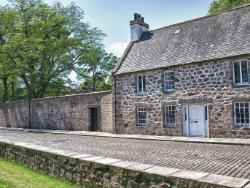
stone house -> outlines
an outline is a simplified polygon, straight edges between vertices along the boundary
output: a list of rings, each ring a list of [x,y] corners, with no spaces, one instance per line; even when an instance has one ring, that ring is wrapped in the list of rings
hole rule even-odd
[[[120,61],[113,73],[113,98],[114,126],[117,133],[164,135],[189,136],[218,137],[235,137],[250,138],[250,6],[248,5],[219,14],[200,18],[168,26],[154,30],[149,30],[149,26],[139,14],[134,14],[134,19],[130,22],[131,32],[131,40]]]

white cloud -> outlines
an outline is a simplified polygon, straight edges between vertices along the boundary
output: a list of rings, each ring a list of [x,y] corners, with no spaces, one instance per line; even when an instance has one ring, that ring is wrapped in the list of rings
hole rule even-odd
[[[116,42],[118,43],[114,43],[110,45],[110,51],[116,55],[118,57],[120,57],[122,55],[126,48],[128,44],[128,42]]]

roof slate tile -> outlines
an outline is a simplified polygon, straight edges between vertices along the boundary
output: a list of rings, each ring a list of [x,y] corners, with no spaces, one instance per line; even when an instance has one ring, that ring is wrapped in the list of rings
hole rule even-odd
[[[139,41],[134,42],[130,49],[114,74],[121,74],[166,67],[210,60],[246,54],[250,54],[250,5],[243,7],[225,12],[217,15],[205,17],[169,26],[144,33]],[[174,33],[180,29],[178,34]]]

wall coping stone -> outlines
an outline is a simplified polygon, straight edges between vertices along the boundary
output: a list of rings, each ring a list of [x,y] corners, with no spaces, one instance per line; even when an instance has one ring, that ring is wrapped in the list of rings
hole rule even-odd
[[[89,157],[82,157],[81,160],[92,162],[94,162],[101,159],[102,159],[106,158],[102,156],[91,156]]]
[[[231,186],[237,188],[243,187],[245,185],[249,182],[247,179],[243,180],[240,178],[236,178],[232,177],[224,176],[213,174],[209,174],[209,175],[200,179],[201,182],[209,183],[213,182],[212,183],[221,185],[230,187]],[[248,185],[249,187],[250,185],[250,184]]]
[[[91,157],[93,155],[87,154],[79,154],[71,156],[73,158],[78,159],[82,159],[87,157]]]
[[[128,168],[128,167],[137,165],[140,164],[136,162],[124,161],[119,161],[121,162],[112,163],[111,166],[113,166],[123,168]]]
[[[180,171],[179,171],[171,175],[171,176],[181,178],[187,179],[198,180],[203,178],[209,175],[209,173],[203,172],[194,171],[186,170],[182,170]]]
[[[110,164],[122,161],[120,159],[108,158],[104,158],[102,159],[96,160],[95,162],[103,164]]]
[[[127,169],[139,171],[144,171],[150,168],[154,167],[154,165],[146,164],[139,164],[141,163],[134,165],[127,168]]]
[[[145,170],[145,172],[152,174],[160,175],[165,176],[171,176],[169,175],[173,174],[177,172],[182,170],[181,169],[173,168],[162,167],[158,166],[155,166],[151,168]]]
[[[9,141],[5,142],[5,139],[0,139],[0,143],[5,144],[10,144],[23,149],[30,149],[42,152],[46,152],[58,155],[61,155],[69,158],[75,158],[81,156],[79,155],[85,156],[80,158],[83,161],[89,161],[95,163],[106,165],[112,164],[111,166],[123,167],[131,170],[145,173],[176,178],[180,178],[185,180],[189,180],[203,183],[207,183],[211,185],[220,186],[232,187],[241,188],[249,188],[249,183],[250,183],[249,179],[237,178],[226,176],[212,174],[204,172],[193,171],[162,167],[146,164],[135,163],[133,162],[123,161],[119,159],[110,158],[99,156],[93,156],[90,154],[79,154],[65,150],[58,150],[55,152],[51,152],[54,148],[44,147],[38,146],[38,145],[21,142],[15,142],[9,143]]]
[[[107,90],[109,91],[92,92],[88,93],[82,93],[69,95],[57,96],[44,97],[44,98],[31,99],[30,101],[37,101],[49,99],[63,98],[76,97],[81,96],[94,95],[103,94],[108,93],[106,94],[111,94],[111,90]],[[0,102],[0,104],[10,104],[14,103],[25,102],[29,101],[29,99],[24,99],[26,100],[12,101]]]

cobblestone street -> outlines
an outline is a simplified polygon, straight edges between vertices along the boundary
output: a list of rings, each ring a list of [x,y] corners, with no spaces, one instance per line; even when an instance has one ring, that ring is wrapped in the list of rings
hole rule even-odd
[[[191,143],[167,141],[147,140],[141,140],[117,138],[98,137],[71,135],[64,135],[44,133],[32,133],[17,131],[0,130],[0,138],[7,139],[14,141],[31,143],[52,148],[70,150],[75,152],[115,158],[124,160],[137,162],[175,168],[207,172],[216,174],[250,179],[250,146],[236,145],[213,144],[203,143]]]

